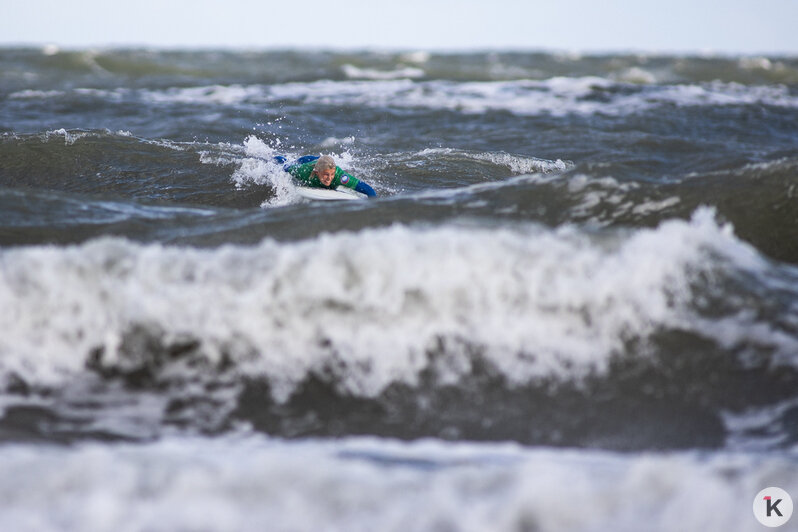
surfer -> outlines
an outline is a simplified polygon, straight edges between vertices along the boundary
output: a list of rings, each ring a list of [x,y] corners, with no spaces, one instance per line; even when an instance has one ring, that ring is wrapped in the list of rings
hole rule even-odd
[[[307,155],[299,158],[295,161],[284,165],[284,169],[304,185],[308,187],[334,189],[341,185],[371,197],[376,197],[376,193],[371,186],[346,172],[336,165],[333,157],[326,155],[319,156]],[[286,159],[279,155],[275,160],[281,163],[285,163]]]

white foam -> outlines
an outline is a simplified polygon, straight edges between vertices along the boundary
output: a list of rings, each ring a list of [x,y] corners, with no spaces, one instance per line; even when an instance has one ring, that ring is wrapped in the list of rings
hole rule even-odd
[[[718,81],[698,84],[654,84],[657,80],[653,73],[637,68],[617,74],[618,81],[597,77],[556,77],[544,80],[524,80],[476,82],[430,81],[414,81],[424,73],[413,67],[384,72],[345,65],[344,70],[351,76],[360,80],[299,82],[271,85],[218,85],[151,90],[119,89],[73,89],[76,94],[118,101],[129,99],[158,104],[173,103],[200,105],[281,104],[295,99],[307,104],[342,106],[346,105],[450,110],[473,114],[503,111],[523,116],[547,115],[560,116],[569,114],[622,116],[666,105],[689,107],[713,105],[768,105],[787,108],[798,108],[798,99],[786,85],[746,85]],[[68,92],[24,90],[13,93],[10,97],[20,99],[63,97]],[[603,91],[600,98],[591,97],[598,91]],[[610,91],[617,86],[626,90]]]
[[[750,451],[759,451],[775,449],[781,446],[789,445],[790,429],[784,425],[789,422],[789,411],[798,409],[798,399],[789,399],[779,403],[746,408],[746,410],[733,412],[728,411],[721,414],[728,433],[726,444],[726,448]]]
[[[118,88],[110,90],[89,88],[77,88],[72,91],[79,95],[119,102],[134,93],[131,89],[125,88]]]
[[[268,377],[277,398],[285,398],[307,375],[330,365],[342,369],[337,385],[351,393],[372,397],[393,382],[414,383],[427,362],[425,353],[443,344],[449,356],[440,371],[445,379],[456,380],[470,368],[469,350],[478,350],[512,382],[521,383],[546,374],[573,380],[590,371],[602,372],[613,355],[624,351],[626,340],[643,340],[660,327],[677,327],[727,337],[722,320],[700,324],[690,309],[692,281],[704,271],[713,271],[722,256],[733,266],[758,271],[765,267],[756,252],[735,238],[728,227],[717,226],[710,211],[699,211],[691,222],[670,221],[653,230],[640,230],[624,238],[594,241],[574,229],[547,230],[536,226],[499,230],[454,226],[426,229],[399,227],[322,236],[294,244],[267,240],[255,247],[226,247],[210,250],[135,244],[120,239],[102,239],[66,248],[36,247],[4,250],[0,256],[0,298],[5,304],[0,319],[0,369],[3,376],[13,372],[32,382],[57,383],[83,370],[88,353],[102,346],[107,364],[124,364],[121,337],[136,325],[155,327],[169,338],[196,337],[205,356],[214,363],[228,352],[239,372]],[[765,335],[754,317],[735,322],[740,328],[735,339],[786,350],[795,348],[795,340],[783,335]]]
[[[679,204],[682,200],[677,196],[672,196],[659,201],[647,201],[639,203],[633,207],[632,212],[637,215],[647,215],[653,213],[658,213],[675,206]]]
[[[422,64],[426,63],[430,60],[431,56],[430,52],[424,51],[416,51],[414,52],[410,52],[404,53],[400,55],[400,60],[405,62],[418,64]]]
[[[45,132],[44,137],[45,141],[49,141],[52,137],[63,136],[64,138],[65,145],[69,146],[72,145],[80,139],[88,137],[96,137],[100,134],[91,131],[69,130],[62,128],[60,129]],[[106,130],[107,134],[111,132]]]
[[[278,154],[286,157],[289,161],[303,155],[289,150],[279,150],[252,134],[243,144],[243,156],[237,154],[242,150],[230,145],[222,145],[223,152],[234,152],[233,156],[205,153],[202,157],[202,162],[213,164],[225,164],[234,163],[239,165],[231,177],[231,179],[239,189],[252,186],[269,185],[271,195],[263,202],[262,207],[275,207],[303,201],[296,191],[296,185],[290,174],[284,171],[283,163],[279,163],[273,159]],[[350,152],[327,152],[335,158],[337,165],[358,171],[355,159]],[[329,138],[322,143],[322,147],[329,147],[354,143],[354,137],[341,139]],[[276,147],[280,147],[280,140],[271,141]]]
[[[740,69],[747,70],[763,70],[768,71],[773,69],[773,64],[768,58],[764,57],[743,57],[738,60],[738,65]]]
[[[672,103],[683,106],[720,105],[741,105],[764,104],[780,107],[791,108],[798,107],[798,98],[792,95],[788,87],[784,85],[754,86],[749,86],[737,83],[727,83],[717,81],[699,85],[675,85],[665,86],[647,95],[653,104]]]
[[[48,99],[61,97],[65,94],[63,91],[53,90],[41,90],[25,89],[25,90],[13,92],[7,97],[10,99]]]
[[[320,144],[321,147],[326,148],[336,147],[342,145],[350,145],[355,143],[355,137],[351,136],[342,138],[332,137],[328,137],[323,140]]]
[[[613,76],[613,79],[623,82],[638,84],[653,84],[657,82],[657,78],[655,74],[649,71],[639,67],[631,67]]]
[[[142,90],[139,94],[143,100],[154,103],[177,103],[211,105],[233,105],[248,102],[256,103],[266,101],[264,87],[257,85],[246,86],[238,85],[214,85],[207,86],[180,88],[172,88],[164,90]]]
[[[231,177],[231,179],[239,189],[255,185],[269,185],[272,195],[264,201],[264,206],[277,206],[289,204],[300,200],[290,174],[283,170],[283,165],[275,161],[274,157],[278,154],[272,146],[253,135],[244,140],[244,157],[237,160],[238,167]]]
[[[297,530],[363,531],[386,530],[542,531],[701,531],[759,530],[750,504],[762,486],[777,485],[792,494],[798,493],[798,466],[789,456],[724,454],[705,457],[693,454],[620,455],[588,451],[528,450],[509,445],[448,444],[432,440],[409,444],[368,438],[333,441],[282,442],[255,437],[215,439],[171,439],[143,445],[82,444],[69,447],[25,447],[7,444],[0,449],[0,522],[5,530],[28,532],[47,530],[80,530],[84,532],[115,530],[173,531],[178,530],[230,531]]]
[[[595,112],[599,103],[578,101],[579,94],[586,94],[590,83],[609,83],[598,78],[582,78],[576,81],[565,78],[556,78],[545,82],[522,81],[502,82],[414,82],[407,80],[373,82],[337,82],[325,81],[306,84],[289,84],[272,88],[272,94],[279,98],[302,98],[306,103],[344,105],[362,105],[455,110],[475,114],[501,110],[522,114],[533,114],[567,112]]]
[[[413,91],[417,86],[416,82],[406,79],[398,80],[372,81],[333,81],[325,80],[306,83],[287,83],[270,87],[269,96],[275,100],[291,100],[298,99],[308,103],[328,104],[339,105],[345,104],[384,105],[393,98],[399,98],[403,91]]]
[[[423,77],[425,73],[423,69],[412,67],[406,67],[388,71],[382,70],[364,68],[360,68],[350,64],[346,64],[341,67],[347,78],[354,79],[386,80],[401,79],[410,79]]]
[[[714,82],[705,84],[628,86],[633,90],[610,95],[610,100],[589,98],[595,91],[608,89],[620,85],[603,77],[556,77],[540,81],[523,80],[486,82],[457,82],[440,81],[414,82],[410,80],[292,83],[271,87],[270,97],[278,99],[301,99],[307,103],[334,105],[358,105],[445,109],[477,114],[499,111],[505,111],[520,115],[604,114],[621,116],[669,104],[684,106],[764,104],[790,108],[798,107],[798,100],[785,85],[749,86],[733,83]],[[647,72],[629,72],[636,84],[653,82]]]
[[[561,160],[551,161],[528,156],[518,155],[500,152],[472,152],[450,148],[427,148],[416,154],[421,157],[432,155],[454,156],[464,158],[489,162],[499,166],[505,166],[514,174],[531,174],[541,172],[561,172],[566,170],[573,165]]]
[[[60,49],[57,45],[53,44],[47,44],[43,46],[41,50],[43,55],[47,56],[51,56],[56,55],[60,53]]]

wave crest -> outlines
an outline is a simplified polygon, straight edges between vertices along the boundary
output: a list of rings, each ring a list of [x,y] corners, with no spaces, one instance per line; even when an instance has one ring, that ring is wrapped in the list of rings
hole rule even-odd
[[[690,222],[673,221],[619,240],[593,239],[570,228],[552,231],[529,225],[519,230],[477,230],[455,226],[420,230],[403,226],[331,235],[296,243],[265,241],[253,248],[225,247],[207,250],[136,244],[116,239],[102,239],[63,249],[43,247],[4,251],[0,293],[9,310],[2,317],[3,330],[12,331],[0,340],[4,371],[48,381],[82,369],[89,353],[102,349],[107,364],[122,357],[120,338],[138,324],[154,324],[168,338],[191,338],[200,345],[205,357],[217,363],[228,355],[243,374],[268,375],[277,395],[284,397],[307,375],[337,361],[347,366],[337,386],[359,395],[376,395],[392,382],[413,382],[426,363],[425,354],[443,342],[452,360],[464,360],[462,349],[477,350],[514,383],[549,374],[569,378],[604,369],[612,356],[626,352],[626,342],[644,339],[662,327],[689,327],[695,281],[714,272],[718,254],[733,250],[736,266],[754,267],[761,259],[703,210]],[[448,367],[449,378],[457,379],[458,364]]]

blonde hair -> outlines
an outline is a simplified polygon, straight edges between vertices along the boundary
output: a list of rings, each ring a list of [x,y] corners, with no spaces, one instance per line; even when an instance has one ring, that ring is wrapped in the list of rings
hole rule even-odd
[[[322,155],[316,162],[314,166],[314,171],[318,172],[330,169],[335,169],[336,167],[333,157],[326,155]]]

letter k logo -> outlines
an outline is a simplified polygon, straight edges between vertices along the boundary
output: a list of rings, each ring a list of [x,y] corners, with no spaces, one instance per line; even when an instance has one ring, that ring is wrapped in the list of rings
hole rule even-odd
[[[780,527],[789,521],[793,512],[793,501],[789,494],[783,489],[776,487],[770,487],[760,491],[753,500],[753,513],[757,520],[763,525],[767,527]]]
[[[772,496],[765,496],[764,499],[766,502],[767,507],[766,512],[767,517],[771,517],[772,513],[774,512],[780,517],[784,517],[778,508],[778,506],[782,501],[782,499],[778,499],[775,503],[772,503]]]

